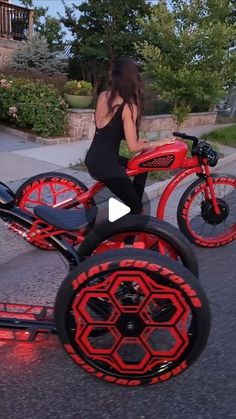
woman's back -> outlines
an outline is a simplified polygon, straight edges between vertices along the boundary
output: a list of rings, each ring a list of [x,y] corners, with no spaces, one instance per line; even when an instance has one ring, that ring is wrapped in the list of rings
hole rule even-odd
[[[121,97],[117,95],[113,101],[112,103],[113,113],[109,112],[108,102],[110,94],[110,92],[106,91],[104,91],[104,92],[100,94],[97,104],[95,115],[95,120],[96,128],[98,129],[102,129],[109,124],[109,123],[112,119],[120,105],[121,105],[125,102],[124,101]]]
[[[109,92],[103,92],[99,97],[95,114],[95,121],[96,129],[93,141],[89,150],[86,156],[86,165],[91,171],[97,164],[98,159],[106,160],[106,165],[115,161],[113,160],[118,160],[120,141],[125,138],[122,117],[122,113],[125,103],[119,96],[113,101],[113,113],[108,115],[108,104]]]

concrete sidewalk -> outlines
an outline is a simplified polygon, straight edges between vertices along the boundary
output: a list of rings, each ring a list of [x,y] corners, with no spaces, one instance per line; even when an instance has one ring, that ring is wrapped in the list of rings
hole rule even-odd
[[[10,183],[13,189],[17,188],[25,179],[43,172],[54,171],[61,171],[73,174],[74,176],[74,170],[69,169],[69,165],[77,163],[80,159],[83,159],[90,145],[91,141],[81,141],[73,144],[50,146],[43,146],[25,140],[19,137],[0,131],[0,180],[6,183]],[[81,180],[86,183],[90,183],[92,180],[87,173],[79,172],[75,172]]]

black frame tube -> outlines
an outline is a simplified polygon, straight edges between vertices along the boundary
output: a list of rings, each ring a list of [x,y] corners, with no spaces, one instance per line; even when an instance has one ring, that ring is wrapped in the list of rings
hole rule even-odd
[[[16,206],[8,208],[0,208],[0,217],[3,221],[8,222],[15,222],[20,225],[28,229],[30,229],[37,218],[27,213]],[[75,250],[62,236],[58,235],[59,236],[53,236],[46,239],[49,243],[53,244],[69,263],[70,270],[71,269],[79,264],[81,260],[78,254]]]
[[[45,320],[30,320],[9,318],[5,317],[7,318],[1,318],[0,321],[0,329],[4,328],[19,329],[27,330],[28,328],[29,330],[36,329],[42,331],[47,331],[51,333],[56,333],[56,327],[54,322],[53,321]]]

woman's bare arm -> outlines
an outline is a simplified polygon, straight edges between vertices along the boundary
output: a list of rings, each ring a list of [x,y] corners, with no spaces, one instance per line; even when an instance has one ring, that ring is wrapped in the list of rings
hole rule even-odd
[[[107,116],[107,109],[108,111],[107,102],[107,91],[103,91],[99,96],[97,102],[95,113],[95,121],[97,126],[105,124],[109,118]],[[105,113],[104,111],[105,108]],[[104,116],[105,114],[105,118]]]
[[[154,146],[156,147],[164,145],[174,143],[176,138],[167,139],[156,141],[152,141],[151,143],[146,139],[138,139],[136,126],[137,116],[137,106],[133,104],[133,115],[127,103],[124,107],[122,115],[125,135],[128,147],[131,152],[137,152],[145,150],[150,148]]]
[[[124,128],[125,136],[129,150],[132,152],[136,152],[141,151],[150,147],[150,145],[148,145],[148,140],[138,140],[136,124],[137,118],[137,106],[133,104],[132,106],[133,110],[133,116],[131,110],[128,104],[127,103],[124,107],[122,115]]]

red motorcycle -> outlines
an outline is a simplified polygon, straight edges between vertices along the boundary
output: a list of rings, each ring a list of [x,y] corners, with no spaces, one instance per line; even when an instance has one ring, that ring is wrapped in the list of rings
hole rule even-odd
[[[139,153],[129,160],[127,167],[128,176],[134,176],[140,173],[163,170],[175,170],[180,169],[176,175],[172,178],[161,196],[155,216],[160,220],[165,218],[165,209],[170,196],[181,181],[191,175],[196,174],[197,178],[185,191],[179,202],[177,212],[177,219],[180,230],[194,243],[203,247],[215,247],[222,246],[234,240],[236,236],[236,213],[235,209],[236,195],[235,191],[236,185],[236,177],[232,176],[212,174],[209,168],[216,166],[218,159],[218,154],[208,143],[197,138],[183,133],[176,132],[172,134],[178,138],[193,141],[190,157],[188,153],[188,148],[185,142],[177,139],[175,143],[159,147],[153,147],[147,151]],[[38,205],[46,205],[57,209],[59,214],[60,209],[83,208],[95,207],[94,196],[105,187],[103,183],[97,182],[89,189],[80,181],[71,176],[54,172],[50,172],[35,176],[27,180],[16,192],[16,198],[18,206],[29,213]],[[49,250],[54,248],[50,245],[43,240],[48,236],[37,234],[37,221],[30,234],[27,235],[27,240],[34,245]],[[82,242],[85,232],[72,234],[68,238],[74,245]]]

